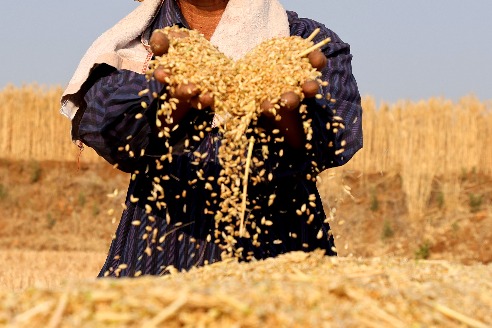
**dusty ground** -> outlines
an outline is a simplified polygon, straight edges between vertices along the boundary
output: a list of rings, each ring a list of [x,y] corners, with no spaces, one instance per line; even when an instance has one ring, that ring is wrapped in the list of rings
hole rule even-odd
[[[20,290],[33,285],[53,286],[62,283],[65,277],[80,278],[94,278],[98,273],[117,225],[129,177],[103,163],[78,165],[73,162],[26,162],[1,160],[0,165],[0,259],[7,269],[0,271],[0,286],[13,290]],[[396,173],[362,176],[357,172],[338,173],[333,176],[326,172],[319,186],[327,213],[334,213],[333,228],[340,257],[372,258],[377,257],[392,257],[416,259],[445,260],[467,264],[492,262],[492,179],[471,173],[463,174],[457,204],[449,205],[439,188],[441,182],[437,181],[424,218],[408,218],[400,177]],[[118,189],[118,196],[111,198],[107,196]],[[346,191],[343,186],[351,186],[351,197]],[[472,196],[480,200],[472,203]]]
[[[462,174],[459,194],[452,207],[439,188],[443,181],[436,181],[424,218],[408,218],[400,176],[392,173],[361,177],[360,173],[342,173],[338,173],[334,178],[325,173],[319,188],[324,200],[326,211],[334,211],[335,220],[332,225],[336,238],[337,247],[341,256],[369,257],[393,255],[410,258],[444,259],[467,264],[476,262],[487,263],[492,262],[492,179],[471,173]],[[76,251],[105,253],[117,224],[129,177],[103,163],[78,165],[71,162],[20,162],[0,160],[0,250],[14,249],[42,251]],[[107,198],[116,188],[119,192],[117,198]],[[344,185],[350,186],[352,197],[343,190]]]

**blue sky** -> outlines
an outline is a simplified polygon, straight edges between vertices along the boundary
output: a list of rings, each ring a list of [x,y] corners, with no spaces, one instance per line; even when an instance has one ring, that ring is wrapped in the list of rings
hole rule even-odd
[[[492,100],[492,18],[492,0],[459,1],[455,0],[419,0],[405,1],[383,0],[372,1],[362,0],[280,0],[287,9],[297,11],[300,15],[318,20],[339,34],[341,38],[352,46],[354,74],[358,82],[361,94],[374,96],[378,100],[395,101],[399,99],[419,100],[439,96],[455,100],[472,93],[483,100]],[[18,1],[3,1],[0,13],[2,49],[0,57],[0,89],[11,83],[17,85],[34,82],[47,85],[66,84],[86,49],[95,38],[139,4],[131,0],[22,0]]]

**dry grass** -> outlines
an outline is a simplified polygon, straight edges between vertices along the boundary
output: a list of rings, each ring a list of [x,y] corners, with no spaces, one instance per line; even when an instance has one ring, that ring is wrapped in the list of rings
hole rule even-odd
[[[250,263],[223,262],[182,274],[174,274],[164,277],[114,281],[109,279],[69,283],[60,288],[35,288],[18,293],[0,292],[0,324],[10,324],[15,327],[47,326],[52,327],[233,327],[407,327],[411,326],[442,327],[491,327],[492,286],[488,280],[492,273],[492,266],[477,265],[473,266],[453,265],[443,261],[408,261],[396,259],[382,259],[360,260],[352,258],[328,258],[319,253],[290,253],[275,259]]]
[[[354,170],[367,175],[375,172],[388,173],[396,172],[401,176],[406,197],[407,209],[411,217],[421,218],[425,211],[435,177],[445,177],[450,187],[445,188],[451,198],[459,184],[459,177],[462,173],[471,171],[488,176],[492,175],[492,104],[480,102],[472,97],[465,97],[457,103],[441,99],[432,99],[415,103],[402,101],[391,106],[383,104],[377,109],[372,98],[366,98],[363,103],[364,113],[364,149],[350,162],[338,171]]]
[[[354,170],[365,173],[386,172],[399,172],[408,162],[429,167],[429,173],[441,175],[459,174],[464,170],[474,169],[479,173],[492,175],[492,103],[481,102],[472,97],[466,97],[456,103],[443,99],[434,99],[418,102],[403,101],[390,105],[384,103],[378,106],[370,96],[363,99],[364,117],[364,147],[349,164],[345,165],[345,170]],[[21,88],[7,87],[0,91],[0,150],[1,158],[67,161],[75,161],[77,151],[70,141],[68,120],[59,114],[59,100],[62,91],[60,87],[45,88],[35,85],[29,85]],[[88,162],[99,161],[98,157],[87,152],[81,158]],[[437,171],[434,167],[432,163],[439,163]]]
[[[364,114],[364,148],[340,171],[356,171],[366,175],[378,172],[396,172],[401,175],[407,199],[407,207],[412,216],[421,217],[429,197],[432,183],[436,176],[454,177],[447,188],[452,194],[458,187],[458,180],[462,172],[469,172],[473,170],[479,174],[492,175],[492,104],[481,102],[472,97],[465,97],[456,103],[442,99],[431,99],[427,101],[414,102],[402,101],[392,105],[382,104],[378,107],[372,98],[366,97],[363,102]],[[69,139],[69,122],[58,113],[58,102],[62,89],[58,87],[47,89],[32,84],[21,88],[8,87],[0,92],[0,153],[2,158],[71,161],[77,160],[78,151]],[[89,149],[82,154],[82,161],[95,162],[101,161],[93,151]]]
[[[44,160],[60,160],[73,161],[77,160],[78,149],[70,141],[70,122],[59,114],[60,107],[59,102],[63,90],[60,86],[47,88],[33,84],[18,88],[9,85],[0,92],[0,158],[18,159],[23,160],[29,159]],[[88,150],[84,155],[84,159],[90,161],[98,160],[97,154]]]
[[[19,291],[34,287],[45,288],[56,288],[70,281],[76,281],[95,278],[105,260],[106,254],[94,252],[58,251],[13,250],[0,250],[0,262],[5,264],[0,272],[0,290],[7,291]]]
[[[387,172],[400,172],[404,165],[429,167],[428,171],[439,175],[460,174],[463,169],[468,170],[474,169],[478,172],[488,175],[492,175],[492,102],[481,102],[472,96],[462,98],[457,104],[447,99],[435,98],[420,102],[401,101],[391,105],[384,103],[378,106],[371,97],[364,97],[363,102],[364,149],[344,168],[366,173]],[[439,164],[436,171],[434,161]]]

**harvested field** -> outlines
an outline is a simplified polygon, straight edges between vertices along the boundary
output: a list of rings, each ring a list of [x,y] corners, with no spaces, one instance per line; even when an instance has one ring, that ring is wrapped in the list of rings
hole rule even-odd
[[[31,86],[20,89],[10,87],[0,92],[0,135],[0,262],[0,326],[25,327],[63,327],[152,326],[216,326],[261,327],[265,326],[318,327],[491,327],[492,209],[491,105],[469,97],[455,103],[440,98],[418,103],[405,102],[377,106],[369,97],[364,100],[365,148],[346,166],[323,173],[323,180],[318,186],[327,212],[334,216],[332,224],[340,259],[323,258],[318,254],[291,254],[267,261],[246,264],[224,263],[162,278],[114,281],[94,279],[102,265],[119,217],[129,177],[112,169],[89,150],[83,152],[79,165],[77,149],[68,140],[68,121],[56,115],[60,88],[48,90]],[[45,114],[60,120],[45,125]],[[106,195],[119,189],[118,197],[110,199]]]
[[[21,327],[45,326],[50,327],[130,327],[134,326],[155,327],[384,327],[429,327],[489,327],[492,322],[492,285],[487,277],[492,276],[492,266],[480,265],[468,266],[453,264],[443,261],[418,261],[398,259],[380,259],[330,258],[316,252],[311,254],[301,253],[290,253],[275,259],[250,263],[223,262],[181,274],[172,274],[164,277],[114,280],[108,279],[68,284],[60,288],[44,289],[29,289],[20,293],[0,292],[0,323]]]

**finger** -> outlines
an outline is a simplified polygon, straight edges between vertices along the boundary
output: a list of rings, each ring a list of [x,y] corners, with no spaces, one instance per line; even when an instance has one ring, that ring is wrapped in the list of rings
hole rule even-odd
[[[189,37],[189,32],[183,30],[179,30],[177,31],[169,31],[168,34],[170,38],[174,38],[179,39]]]
[[[273,111],[274,107],[270,100],[264,100],[261,104],[260,106],[262,111],[262,114],[263,116],[271,118],[275,116],[275,112]]]
[[[306,81],[302,86],[302,91],[305,97],[308,98],[312,98],[316,96],[319,92],[319,86],[320,86],[318,82],[314,80],[308,80],[310,81]]]
[[[170,44],[169,39],[164,33],[159,30],[155,30],[152,34],[150,39],[149,42],[152,53],[156,56],[162,56],[168,53],[169,47]]]
[[[288,111],[292,111],[300,106],[300,97],[294,92],[290,91],[290,92],[283,93],[280,98],[280,103],[281,107]]]
[[[193,83],[188,83],[186,84],[181,84],[175,87],[174,90],[173,97],[184,100],[188,101],[199,94],[200,92],[196,85]]]
[[[154,78],[161,83],[166,84],[168,84],[170,75],[171,75],[169,71],[162,66],[158,66],[154,71]]]
[[[267,100],[262,103],[263,112],[267,118],[266,126],[268,126],[268,122],[273,123],[269,126],[278,129],[285,138],[286,142],[295,149],[301,149],[304,144],[304,135],[302,122],[299,111],[295,110],[300,106],[300,96],[293,92],[286,92],[281,95],[279,104],[280,108],[276,111],[271,107],[274,107],[271,102]]]
[[[209,107],[213,109],[214,105],[214,98],[212,93],[205,93],[207,94],[203,94],[196,96],[193,97],[190,102],[192,107],[200,110]]]
[[[318,49],[313,51],[308,55],[308,58],[312,66],[319,71],[323,70],[326,67],[327,63],[327,59],[325,55]]]
[[[213,109],[214,107],[215,101],[214,97],[212,93],[207,93],[200,95],[198,98],[199,101],[202,106],[202,108],[206,108],[209,107]]]

